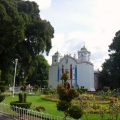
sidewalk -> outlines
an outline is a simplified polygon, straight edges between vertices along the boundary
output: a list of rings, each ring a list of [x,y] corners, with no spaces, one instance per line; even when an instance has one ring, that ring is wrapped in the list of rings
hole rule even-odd
[[[0,115],[0,120],[12,120],[12,118],[10,118],[1,114]]]

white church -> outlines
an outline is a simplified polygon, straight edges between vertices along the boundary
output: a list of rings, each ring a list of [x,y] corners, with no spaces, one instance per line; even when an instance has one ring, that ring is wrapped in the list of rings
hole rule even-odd
[[[95,86],[94,75],[94,66],[90,61],[90,55],[91,55],[89,51],[84,47],[86,46],[84,46],[80,49],[82,50],[78,50],[78,59],[75,54],[74,54],[73,58],[72,56],[67,54],[68,55],[61,56],[61,54],[57,51],[52,57],[52,63],[49,69],[49,82],[48,84],[54,88],[56,88],[58,84],[64,82],[61,80],[61,76],[63,72],[67,70],[69,74],[69,78],[67,82],[68,82],[70,87],[74,86],[75,89],[77,86],[81,87],[79,86],[83,86],[89,91],[95,91],[95,88],[96,84]]]

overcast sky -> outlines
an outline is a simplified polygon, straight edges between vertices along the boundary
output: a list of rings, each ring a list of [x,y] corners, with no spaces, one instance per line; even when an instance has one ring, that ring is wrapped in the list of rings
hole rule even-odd
[[[49,56],[45,58],[48,60],[49,64],[51,64],[52,60],[52,56],[57,50],[63,55],[68,53],[69,54],[71,53],[72,57],[75,53],[77,56],[77,51],[81,49],[85,43],[87,50],[91,52],[91,61],[94,65],[94,69],[100,69],[101,71],[101,66],[104,61],[108,58],[108,46],[111,44],[116,32],[120,29],[120,0],[29,0],[37,2],[40,8],[40,15],[42,19],[45,19],[50,22],[54,29],[55,30],[54,37],[52,40],[52,48],[50,51]]]

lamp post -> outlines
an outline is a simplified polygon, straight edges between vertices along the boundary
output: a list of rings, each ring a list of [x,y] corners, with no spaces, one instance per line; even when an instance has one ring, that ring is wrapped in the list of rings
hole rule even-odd
[[[14,76],[13,89],[13,98],[14,96],[14,91],[15,83],[16,71],[18,59],[15,59],[15,71]]]

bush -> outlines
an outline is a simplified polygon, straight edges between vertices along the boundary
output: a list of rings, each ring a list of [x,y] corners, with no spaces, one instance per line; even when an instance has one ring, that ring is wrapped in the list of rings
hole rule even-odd
[[[5,95],[0,95],[0,102],[1,102],[5,99]]]
[[[14,101],[10,103],[11,106],[15,106],[23,108],[28,109],[31,107],[32,102],[27,102],[21,103],[18,101]]]
[[[59,101],[57,104],[57,110],[62,111],[67,111],[71,104],[69,102],[63,101]]]
[[[1,95],[3,91],[4,93],[5,91],[7,87],[8,86],[3,85],[5,84],[5,81],[0,81],[0,102],[1,102],[5,99],[5,95]]]
[[[110,90],[110,87],[104,86],[103,89],[104,92],[108,92],[106,91]]]
[[[5,81],[0,81],[0,85],[4,85],[5,83]]]
[[[24,84],[20,89],[20,90],[25,91],[26,91],[26,86]]]
[[[7,87],[8,86],[0,85],[0,88],[1,92],[5,92],[5,91]]]
[[[49,93],[48,88],[44,88],[43,90],[42,88],[42,94],[48,95]]]
[[[19,101],[16,101],[10,102],[11,108],[12,110],[17,112],[18,112],[18,113],[22,111],[20,111],[17,109],[16,109],[13,107],[11,106],[15,106],[27,109],[29,109],[32,103],[33,102],[26,102],[26,97],[27,99],[26,93],[19,93],[18,98],[19,96]],[[20,114],[22,114],[21,112]],[[26,111],[27,113],[27,110]]]
[[[34,110],[39,111],[37,112],[45,111],[45,108],[42,106],[37,106],[39,107],[34,107]]]
[[[81,107],[76,105],[74,105],[69,108],[69,112],[68,112],[70,116],[71,117],[75,119],[78,119],[82,117],[83,113],[83,111]]]
[[[19,96],[19,103],[23,103],[24,101],[24,93],[20,93],[18,94]]]
[[[26,102],[26,96],[27,98],[26,93],[20,93],[18,94],[19,98],[19,103],[23,103]]]
[[[40,86],[36,85],[33,87],[38,90],[40,88],[38,87]]]

